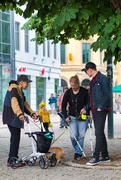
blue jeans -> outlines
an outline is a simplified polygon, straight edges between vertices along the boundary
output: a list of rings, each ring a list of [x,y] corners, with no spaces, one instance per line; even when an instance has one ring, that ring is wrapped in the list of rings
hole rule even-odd
[[[70,116],[70,120],[71,119],[69,123],[70,129],[72,130],[73,134],[72,134],[70,130],[70,137],[72,144],[73,147],[75,151],[75,153],[77,153],[81,155],[82,153],[82,152],[75,139],[74,140],[74,135],[75,137],[79,143],[82,149],[83,149],[84,145],[84,137],[88,126],[88,122],[87,120],[83,121],[77,120],[76,117]]]
[[[54,114],[55,110],[55,103],[51,103],[50,105],[51,109],[51,113]]]

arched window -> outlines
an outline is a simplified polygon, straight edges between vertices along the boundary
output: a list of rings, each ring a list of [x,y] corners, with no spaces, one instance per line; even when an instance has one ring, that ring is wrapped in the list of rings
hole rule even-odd
[[[81,86],[87,88],[85,87],[90,86],[90,80],[89,79],[85,79],[81,82]]]
[[[67,82],[65,80],[61,79],[61,87],[63,87],[63,89],[68,86]]]

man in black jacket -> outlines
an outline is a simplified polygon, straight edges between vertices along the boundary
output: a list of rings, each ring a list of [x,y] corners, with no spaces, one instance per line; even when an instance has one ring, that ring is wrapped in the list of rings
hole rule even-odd
[[[96,69],[96,65],[92,62],[88,62],[85,67],[82,71],[85,71],[88,76],[93,78],[92,79],[90,86],[90,103],[81,110],[82,113],[86,113],[87,110],[91,109],[93,117],[94,123],[96,140],[95,151],[93,155],[93,158],[86,164],[89,165],[95,165],[101,162],[106,162],[110,161],[110,159],[108,153],[107,143],[104,131],[105,126],[106,116],[108,112],[110,109],[110,97],[111,99],[110,91],[110,87],[108,78]],[[100,153],[102,157],[100,158],[99,159]]]
[[[25,75],[20,75],[17,80],[18,81],[11,80],[13,81],[10,81],[8,90],[7,91],[4,102],[3,113],[3,124],[7,124],[9,130],[11,135],[10,139],[10,143],[9,156],[7,162],[7,166],[9,166],[20,167],[24,165],[24,163],[17,161],[16,163],[12,164],[11,163],[11,159],[14,158],[18,159],[18,153],[20,141],[21,128],[25,127],[24,126],[24,122],[25,118],[24,113],[28,114],[30,116],[34,119],[38,118],[37,117],[33,110],[31,109],[29,105],[26,101],[26,99],[22,90],[27,88],[29,83],[33,81],[29,80],[27,76]]]

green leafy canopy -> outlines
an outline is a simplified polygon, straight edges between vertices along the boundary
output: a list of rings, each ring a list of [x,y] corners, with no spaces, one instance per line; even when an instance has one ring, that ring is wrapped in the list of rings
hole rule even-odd
[[[110,57],[114,57],[114,64],[121,60],[121,4],[120,0],[103,0],[99,1],[95,0],[79,0],[81,1],[75,0],[33,0],[4,0],[4,2],[0,5],[0,9],[4,11],[6,9],[14,10],[25,18],[30,18],[23,27],[23,29],[35,30],[37,36],[32,39],[38,42],[36,43],[43,43],[45,38],[49,40],[53,40],[53,43],[61,42],[61,43],[65,44],[69,43],[69,39],[73,38],[77,40],[81,40],[83,39],[88,40],[90,36],[98,35],[98,40],[91,45],[94,51],[100,50],[101,51],[105,51],[104,61],[107,61]],[[20,7],[25,5],[25,11]]]

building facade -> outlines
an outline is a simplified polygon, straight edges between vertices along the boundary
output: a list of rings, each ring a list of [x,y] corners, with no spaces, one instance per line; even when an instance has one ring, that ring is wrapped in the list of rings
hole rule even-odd
[[[35,42],[30,40],[36,36],[35,31],[28,31],[27,29],[23,30],[21,29],[26,21],[23,17],[18,15],[13,12],[9,12],[0,12],[0,69],[0,112],[2,111],[3,103],[6,91],[8,87],[9,81],[12,79],[16,79],[20,74],[24,74],[28,76],[33,82],[29,84],[28,89],[24,91],[27,100],[30,104],[33,110],[39,110],[39,103],[42,101],[46,102],[47,109],[50,109],[48,102],[51,93],[55,94],[56,97],[58,93],[58,88],[60,85],[60,44],[52,44],[53,41],[45,40],[44,44],[40,45]]]
[[[86,40],[78,41],[71,39],[69,44],[67,45],[61,45],[61,85],[62,87],[69,86],[69,81],[70,77],[76,74],[78,75],[80,80],[81,86],[85,87],[89,86],[90,81],[91,79],[87,76],[85,72],[81,72],[81,69],[84,68],[86,63],[90,61],[94,62],[97,66],[97,69],[103,73],[103,74],[107,75],[107,63],[103,61],[104,56],[104,52],[100,52],[100,51],[95,52],[90,48],[91,44],[95,41],[96,41],[97,36],[93,37],[89,37],[91,38],[87,41]],[[121,63],[119,63],[115,66],[114,64],[113,67],[113,86],[120,84],[121,84]]]
[[[10,40],[11,42],[10,35],[10,24],[11,18],[10,13],[9,11],[1,12],[0,10],[0,113],[2,110],[2,106],[4,99],[5,93],[6,95],[6,90],[8,86],[8,82],[10,81],[10,76],[11,72],[10,74],[11,64],[11,44]]]

